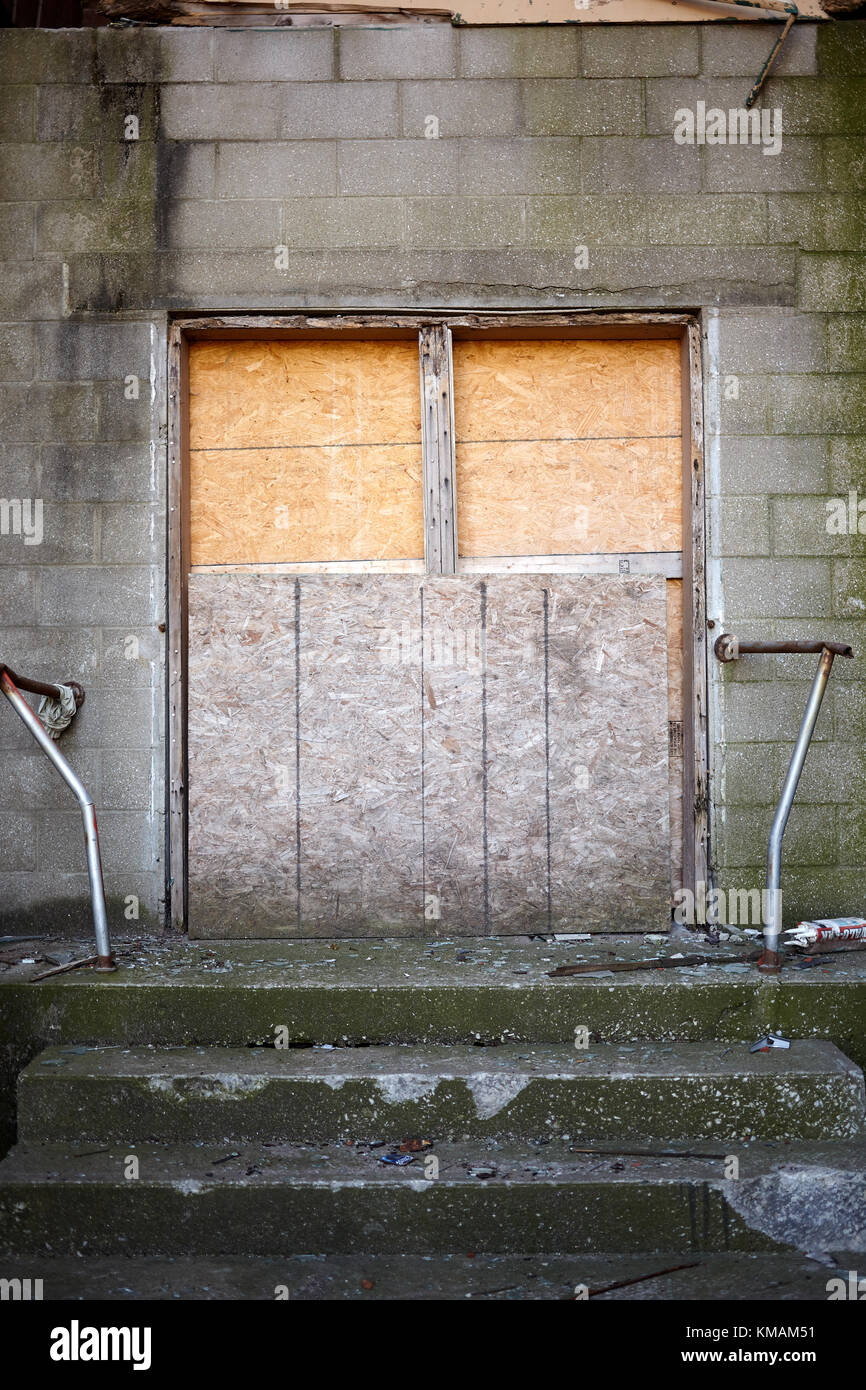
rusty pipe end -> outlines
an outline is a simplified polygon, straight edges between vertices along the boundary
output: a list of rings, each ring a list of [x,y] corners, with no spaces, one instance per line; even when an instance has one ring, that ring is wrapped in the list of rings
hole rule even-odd
[[[763,974],[777,975],[781,974],[782,964],[781,954],[776,950],[765,950],[757,962],[757,970]]]
[[[112,973],[116,972],[118,968],[113,956],[111,954],[107,956],[98,956],[95,968],[97,973]]]

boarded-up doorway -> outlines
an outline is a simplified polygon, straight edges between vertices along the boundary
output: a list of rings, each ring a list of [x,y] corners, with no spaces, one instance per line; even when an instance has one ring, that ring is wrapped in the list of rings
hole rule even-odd
[[[495,336],[438,326],[389,334],[203,338],[188,345],[187,506],[189,927],[198,936],[328,936],[666,929],[672,889],[682,882],[683,731],[683,354],[677,337]]]

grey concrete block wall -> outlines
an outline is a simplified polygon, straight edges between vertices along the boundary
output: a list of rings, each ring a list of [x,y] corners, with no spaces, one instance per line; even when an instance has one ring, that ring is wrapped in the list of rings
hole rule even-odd
[[[751,634],[847,636],[859,659],[837,666],[786,851],[789,914],[857,910],[856,884],[866,844],[865,684],[866,540],[826,530],[828,501],[866,490],[866,276],[864,270],[866,22],[796,23],[768,82],[764,105],[783,111],[783,148],[678,145],[672,137],[675,112],[698,102],[742,105],[777,30],[772,24],[452,28],[449,24],[257,32],[172,28],[0,33],[0,445],[1,495],[43,499],[45,532],[39,547],[0,536],[3,659],[41,676],[81,678],[90,696],[65,746],[96,792],[114,914],[132,894],[153,919],[163,890],[165,522],[165,341],[172,311],[424,306],[683,308],[700,313],[705,345],[710,617]],[[779,786],[810,675],[807,659],[776,659],[711,670],[713,854],[723,884],[754,887],[761,879],[760,840]],[[75,813],[50,788],[10,711],[0,723],[0,757],[16,799],[2,833],[4,900],[17,922],[86,920],[86,883],[75,847]],[[123,394],[129,376],[141,382],[137,401]]]

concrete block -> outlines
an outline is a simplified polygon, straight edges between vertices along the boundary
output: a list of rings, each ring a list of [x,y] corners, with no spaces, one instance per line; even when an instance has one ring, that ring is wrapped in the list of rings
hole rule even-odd
[[[862,274],[863,259],[857,256],[832,256],[803,254],[800,258],[800,274],[799,303],[803,308],[823,312],[866,312],[866,278]]]
[[[357,27],[341,29],[339,36],[339,77],[345,80],[404,78],[452,78],[457,76],[457,53],[458,31],[447,25],[433,24],[428,26],[416,25],[386,29]]]
[[[97,439],[127,442],[149,440],[153,432],[152,409],[148,379],[143,377],[139,379],[139,399],[127,399],[124,380],[98,383],[96,387]]]
[[[178,140],[266,141],[278,137],[280,130],[280,89],[276,84],[246,83],[212,85],[200,84],[165,85],[161,90],[160,109],[160,124],[163,138]]]
[[[3,387],[0,396],[0,434],[6,442],[51,442],[62,438],[84,440],[92,438],[94,434],[94,390],[87,385],[59,383],[35,383],[31,385],[8,384]]]
[[[771,76],[762,95],[762,104],[768,108],[782,110],[784,135],[847,136],[863,132],[866,127],[866,112],[862,98],[862,81],[858,83],[826,76],[817,81],[812,78],[798,78],[790,77],[781,79]]]
[[[713,553],[722,556],[768,556],[770,552],[770,516],[768,499],[758,496],[743,496],[732,498],[721,498],[717,507],[717,526],[713,536]]]
[[[4,799],[8,804],[26,808],[31,812],[41,809],[55,809],[68,798],[70,810],[75,808],[75,802],[71,792],[67,791],[57,771],[31,739],[32,752],[7,750],[0,755],[0,775],[4,789]],[[64,754],[87,789],[99,805],[99,754],[92,750],[69,751],[64,739]],[[35,850],[36,840],[34,835],[33,844]]]
[[[29,564],[27,568],[21,567],[0,567],[0,610],[8,614],[14,614],[17,623],[28,623],[34,621],[36,602],[38,575],[36,569]],[[4,659],[12,662],[7,654]]]
[[[215,187],[216,145],[203,142],[160,142],[157,153],[157,186],[162,198],[207,200],[213,198]]]
[[[785,832],[784,857],[786,867],[794,865],[826,865],[836,861],[836,807],[831,805],[809,805],[795,803]],[[764,887],[763,861],[772,818],[767,808],[741,808],[727,817],[724,831],[718,848],[721,862],[728,866],[755,866],[757,870],[755,887]]]
[[[586,193],[607,193],[624,194],[628,191],[653,194],[693,192],[700,182],[700,152],[697,147],[677,146],[670,137],[656,137],[639,139],[590,137],[582,142],[583,187]]]
[[[155,713],[153,692],[147,688],[117,687],[109,689],[95,687],[88,690],[86,699],[72,725],[64,736],[64,743],[72,750],[78,748],[101,748],[104,757],[115,750],[134,749],[150,749],[155,741]]]
[[[288,83],[281,90],[282,107],[281,130],[285,138],[298,140],[330,138],[380,138],[397,136],[400,132],[398,84],[394,82],[361,82],[352,84],[316,83]]]
[[[101,138],[111,138],[111,132],[106,113],[101,104],[100,93],[95,87],[75,84],[42,85],[38,88],[36,122],[36,139],[41,142],[78,141],[83,143],[96,142]]]
[[[167,142],[157,140],[155,132],[153,138],[141,138],[137,141],[103,141],[100,147],[101,182],[104,196],[118,204],[123,200],[133,204],[152,204],[165,190],[158,184],[161,156],[169,146]],[[147,244],[149,233],[148,223],[153,220],[153,209],[149,207],[139,228],[139,238],[142,244]]]
[[[37,563],[41,565],[91,563],[96,558],[94,510],[91,504],[76,504],[52,502],[39,498],[28,498],[25,504],[29,503],[19,533],[0,534],[0,565]]]
[[[158,560],[163,541],[159,528],[159,517],[152,506],[140,503],[103,504],[100,508],[100,536],[99,561],[110,564],[137,564]]]
[[[719,780],[722,801],[729,807],[774,807],[781,792],[783,774],[780,767],[779,746],[774,743],[733,743],[726,734],[724,748],[719,750]]]
[[[280,242],[280,203],[276,201],[239,200],[206,201],[199,199],[165,202],[162,207],[163,223],[163,244],[170,248],[272,248]]]
[[[718,24],[701,26],[702,58],[701,71],[709,76],[741,76],[760,72],[778,35],[778,25],[772,22],[741,24]],[[778,75],[814,75],[817,71],[816,36],[821,26],[795,23],[774,63],[773,72]]]
[[[647,237],[650,244],[683,246],[696,245],[736,246],[742,244],[765,245],[767,241],[767,218],[765,197],[756,194],[719,195],[694,194],[666,198],[646,196]]]
[[[213,77],[213,30],[182,27],[167,27],[150,31],[140,28],[127,30],[101,29],[97,30],[97,59],[102,80],[106,83],[134,83],[211,81]]]
[[[97,151],[92,147],[55,142],[40,144],[11,144],[0,147],[0,186],[15,190],[17,199],[53,199],[62,190],[67,196],[92,197],[97,193],[98,179]]]
[[[768,401],[771,426],[770,433],[842,433],[866,430],[866,376],[861,374],[841,375],[778,376],[769,379]]]
[[[866,498],[866,441],[860,436],[843,436],[831,437],[828,442],[830,470],[829,493],[846,495],[852,487]]]
[[[722,491],[734,494],[754,492],[773,493],[825,493],[829,485],[829,476],[826,441],[818,436],[726,437],[722,437],[720,466]]]
[[[406,242],[408,246],[429,249],[444,247],[463,248],[509,246],[523,242],[523,216],[520,201],[509,198],[408,199],[406,209]]]
[[[155,623],[147,627],[115,628],[103,628],[101,634],[101,655],[99,659],[99,682],[102,687],[131,689],[136,688],[148,689],[159,684],[159,669],[166,647],[167,639]]]
[[[866,314],[843,314],[828,316],[824,319],[826,338],[827,369],[831,371],[849,371],[857,369],[866,361]]]
[[[35,138],[35,115],[37,87],[17,85],[0,87],[0,140],[11,143],[30,142]]]
[[[39,376],[44,379],[61,381],[122,380],[127,374],[134,373],[147,379],[150,369],[150,325],[144,322],[110,323],[42,323],[36,329],[39,357]]]
[[[762,147],[755,145],[718,145],[704,147],[702,188],[709,192],[819,192],[824,184],[821,141],[807,137],[783,135],[782,149],[775,155],[766,155]],[[691,150],[696,147],[675,145],[676,149]]]
[[[316,29],[278,28],[261,31],[236,31],[218,30],[213,34],[216,83],[247,83],[253,92],[260,83],[295,81],[325,81],[334,77],[334,29]]]
[[[726,737],[737,743],[793,741],[799,731],[811,681],[728,683],[725,689],[725,727]],[[822,707],[813,737],[815,741],[827,740],[833,737],[832,707],[830,703]]]
[[[844,820],[848,804],[866,804],[866,758],[860,743],[829,741],[813,745],[806,761],[796,797],[805,804],[839,804],[842,808],[840,821]],[[794,746],[790,745],[782,750],[783,761],[787,763]],[[849,907],[848,912],[858,911],[858,907]]]
[[[596,197],[530,197],[525,200],[527,225],[526,235],[528,243],[533,246],[594,247],[621,246],[644,246],[646,242],[646,204],[644,199],[630,196],[600,196]]]
[[[156,605],[156,597],[162,590],[158,569],[152,570],[145,566],[97,567],[74,567],[56,566],[45,570],[41,576],[40,621],[45,624],[95,626],[124,624],[145,625],[152,621]]]
[[[39,487],[46,498],[73,501],[128,501],[146,500],[152,496],[151,470],[152,464],[149,444],[106,444],[93,443],[85,445],[65,444],[47,445],[43,448]]]
[[[458,29],[461,75],[465,78],[526,77],[562,78],[575,77],[581,73],[583,32],[577,27],[495,27]]]
[[[729,621],[734,622],[745,618],[806,617],[829,617],[832,611],[830,562],[825,559],[766,560],[738,558],[729,560],[725,565],[723,577],[726,613]]]
[[[0,324],[0,381],[28,381],[34,374],[36,357],[33,325],[27,324]]]
[[[31,871],[36,868],[36,823],[34,817],[17,811],[5,810],[0,813],[0,872]]]
[[[50,31],[39,29],[9,29],[0,30],[0,85],[31,83],[74,82],[87,83],[92,80],[95,49],[95,30],[89,29]]]
[[[5,658],[13,669],[46,681],[77,680],[88,692],[99,680],[99,630],[91,627],[26,627],[16,626],[7,627],[4,633]],[[35,747],[29,735],[32,752]],[[40,752],[37,756],[46,761]],[[15,612],[16,623],[20,620]]]
[[[817,27],[816,40],[818,59],[818,70],[822,75],[839,76],[851,76],[866,73],[866,31],[861,23],[825,24]]]
[[[459,136],[505,136],[518,133],[521,127],[520,89],[518,82],[497,80],[467,81],[406,81],[401,86],[404,137],[424,138],[430,116],[438,118],[440,138]]]
[[[772,499],[773,535],[774,554],[807,556],[830,555],[847,555],[860,552],[866,553],[866,536],[828,533],[828,504],[831,498],[818,497],[780,497]],[[842,498],[847,507],[847,493]]]
[[[288,247],[380,247],[401,245],[404,234],[404,205],[400,198],[337,197],[333,198],[294,198],[285,205],[282,239]]]
[[[650,78],[668,75],[696,75],[700,69],[699,56],[699,26],[678,24],[630,25],[599,25],[586,25],[583,35],[583,72],[590,77],[629,77],[637,74]]]
[[[651,135],[664,135],[672,139],[678,123],[675,115],[683,108],[695,113],[698,101],[703,102],[706,110],[718,108],[724,111],[743,108],[748,88],[751,84],[740,77],[734,79],[708,78],[656,77],[649,75],[646,85],[646,132]],[[783,117],[783,134],[788,134]],[[643,68],[639,66],[634,70],[643,74]],[[707,146],[708,151],[718,147]]]
[[[833,693],[836,735],[841,741],[859,744],[866,742],[866,685],[860,680],[858,683],[840,684],[835,687]],[[853,862],[844,857],[841,862]]]
[[[134,253],[155,242],[152,205],[148,202],[130,201],[124,198],[97,200],[62,200],[42,204],[38,209],[36,235],[38,252],[67,258],[89,252]]]
[[[866,191],[866,142],[857,137],[830,137],[825,142],[825,177],[827,190],[849,194]]]
[[[0,263],[0,320],[35,321],[62,317],[64,304],[63,266],[58,262],[46,263],[11,259]],[[20,255],[21,248],[16,248],[16,254]]]
[[[579,193],[581,185],[579,151],[579,141],[565,138],[537,139],[464,140],[460,142],[459,161],[459,191],[466,195],[508,195],[531,194],[566,195]]]
[[[782,309],[775,311],[766,309],[757,312],[723,313],[719,322],[719,373],[805,373],[822,371],[825,360],[823,321],[815,314],[794,314]]]
[[[116,875],[128,871],[134,873],[153,864],[155,855],[153,826],[148,813],[109,811],[97,816],[104,873]],[[70,873],[80,868],[84,859],[84,850],[80,813],[42,812],[40,819],[39,844],[39,867],[42,872],[57,873]]]
[[[100,809],[108,811],[150,810],[153,797],[154,754],[145,750],[112,750],[101,753]]]
[[[336,194],[336,146],[331,143],[282,142],[270,144],[227,143],[220,146],[217,180],[217,197],[222,199],[241,198],[270,200],[274,198],[311,195],[324,196]]]
[[[434,140],[404,140],[387,142],[367,141],[344,141],[339,144],[339,181],[341,194],[373,196],[456,194],[458,184],[458,147],[455,142]]]
[[[526,132],[531,135],[573,136],[638,135],[643,131],[643,105],[640,81],[635,80],[526,80],[523,85]]]
[[[833,579],[833,613],[840,618],[860,618],[866,616],[866,559],[842,559],[835,561]]]
[[[36,205],[31,203],[0,203],[0,258],[5,259],[35,255],[36,245],[35,223],[36,219]]]

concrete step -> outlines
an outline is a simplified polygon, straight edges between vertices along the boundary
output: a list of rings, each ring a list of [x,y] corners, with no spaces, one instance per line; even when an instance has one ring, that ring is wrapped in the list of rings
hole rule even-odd
[[[434,1168],[427,1153],[403,1169],[381,1163],[382,1150],[356,1145],[293,1146],[273,1144],[126,1145],[95,1150],[66,1145],[18,1145],[0,1165],[0,1231],[7,1257],[13,1254],[195,1256],[330,1254],[401,1254],[545,1252],[774,1251],[791,1245],[789,1200],[779,1193],[779,1173],[797,1172],[809,1200],[803,1250],[850,1247],[866,1233],[866,1200],[862,1180],[866,1143],[813,1146],[749,1146],[740,1153],[740,1178],[726,1181],[724,1155],[657,1157],[572,1152],[569,1144],[488,1143],[436,1144]],[[811,1245],[819,1188],[832,1175],[832,1200],[818,1246]],[[134,1155],[139,1176],[128,1176]]]
[[[45,1301],[270,1301],[287,1298],[293,1301],[569,1301],[586,1294],[600,1301],[769,1301],[826,1300],[829,1279],[844,1279],[863,1262],[855,1253],[835,1261],[796,1254],[709,1254],[684,1256],[679,1251],[647,1255],[447,1255],[305,1255],[284,1257],[184,1258],[135,1257],[89,1258],[27,1256],[26,1264],[9,1266],[4,1277],[32,1281],[41,1280],[40,1294]]]
[[[793,1038],[830,1038],[860,1065],[866,1067],[866,952],[827,957],[815,970],[788,966],[776,980],[761,976],[753,966],[720,963],[741,945],[697,946],[721,962],[698,967],[552,979],[547,973],[559,965],[583,961],[606,965],[690,950],[682,941],[661,945],[627,937],[606,937],[587,943],[488,939],[346,942],[307,941],[196,943],[157,937],[136,948],[118,939],[120,970],[113,976],[80,970],[31,984],[29,978],[45,966],[15,965],[0,976],[0,1064],[27,1061],[45,1044],[171,1045],[273,1046],[276,1027],[285,1027],[291,1043],[346,1045],[516,1043],[573,1043],[575,1026],[587,1026],[593,1041],[613,1042],[685,1040],[717,1043],[750,1042],[772,1027]],[[88,940],[44,945],[54,960],[79,959],[93,951]]]
[[[496,1047],[385,1047],[325,1049],[225,1048],[51,1048],[41,1054],[21,1073],[18,1084],[19,1136],[27,1142],[115,1143],[216,1141],[225,1137],[310,1143],[334,1140],[400,1140],[408,1136],[475,1140],[561,1136],[623,1140],[821,1140],[853,1138],[864,1132],[864,1083],[861,1071],[831,1043],[810,1039],[793,1042],[790,1050],[751,1054],[746,1044],[679,1043],[675,1044],[594,1045],[583,1051],[556,1045],[508,1045]]]

